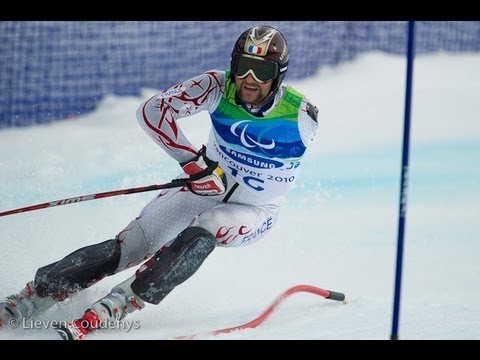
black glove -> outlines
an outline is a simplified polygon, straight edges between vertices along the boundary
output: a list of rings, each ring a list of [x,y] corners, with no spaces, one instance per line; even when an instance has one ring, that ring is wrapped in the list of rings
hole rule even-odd
[[[222,194],[226,191],[227,183],[226,177],[222,169],[218,166],[218,162],[210,160],[206,155],[206,147],[203,145],[195,158],[189,161],[180,164],[186,174],[190,176],[186,184],[191,192],[200,195],[218,195]]]

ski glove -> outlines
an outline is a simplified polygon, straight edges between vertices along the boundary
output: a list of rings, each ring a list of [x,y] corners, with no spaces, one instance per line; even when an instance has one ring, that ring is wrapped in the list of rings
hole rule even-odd
[[[190,191],[196,194],[208,196],[211,195],[218,195],[223,194],[226,190],[227,184],[227,180],[223,170],[219,167],[217,162],[210,160],[206,155],[206,147],[203,145],[195,158],[189,161],[180,164],[184,171],[189,177],[186,184]]]

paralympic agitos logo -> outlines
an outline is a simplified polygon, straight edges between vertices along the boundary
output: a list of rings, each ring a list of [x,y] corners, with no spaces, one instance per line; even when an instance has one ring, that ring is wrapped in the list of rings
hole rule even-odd
[[[270,144],[264,144],[259,141],[257,141],[247,134],[246,133],[249,124],[252,120],[243,120],[235,123],[231,125],[230,130],[232,134],[240,138],[241,143],[248,148],[253,148],[257,146],[261,148],[269,150],[275,148],[275,141],[273,138]],[[245,126],[240,127],[243,123]]]

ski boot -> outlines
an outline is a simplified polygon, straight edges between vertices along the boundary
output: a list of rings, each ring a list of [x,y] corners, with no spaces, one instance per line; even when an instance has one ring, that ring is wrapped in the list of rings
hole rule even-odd
[[[9,296],[0,302],[0,329],[6,327],[13,322],[15,322],[16,326],[25,319],[29,319],[44,312],[58,302],[58,301],[49,296],[43,298],[39,297],[34,288],[33,281],[26,283],[26,287],[19,292],[19,293]]]
[[[133,276],[117,286],[106,296],[96,302],[84,313],[82,317],[67,323],[60,323],[53,327],[64,340],[82,340],[88,334],[94,331],[101,329],[115,328],[118,323],[126,317],[128,313],[143,309],[145,305],[144,301],[134,294],[130,287],[131,282],[136,278]]]

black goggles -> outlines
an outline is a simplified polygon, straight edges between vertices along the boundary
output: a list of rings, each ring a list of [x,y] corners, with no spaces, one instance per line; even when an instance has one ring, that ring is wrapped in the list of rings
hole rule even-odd
[[[261,82],[268,82],[274,80],[278,76],[279,72],[279,68],[278,63],[272,61],[266,60],[245,56],[238,55],[233,58],[231,72],[236,76],[240,78],[244,78],[250,74],[254,77],[256,81]]]

